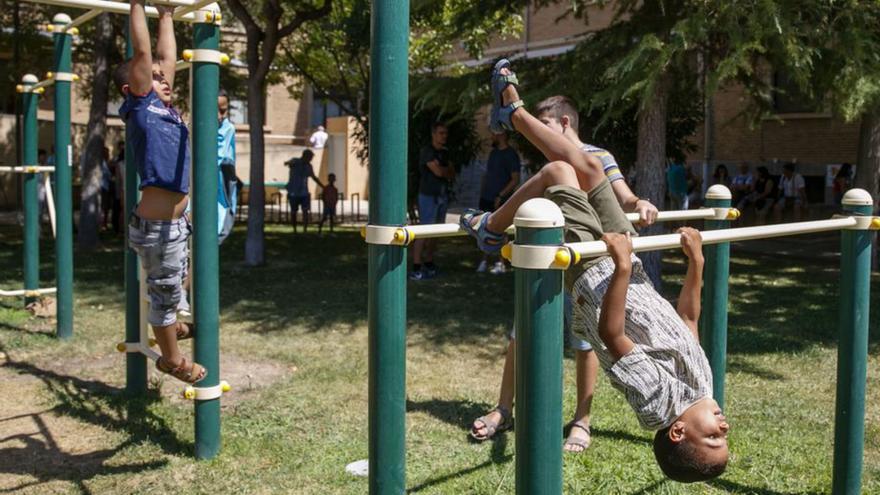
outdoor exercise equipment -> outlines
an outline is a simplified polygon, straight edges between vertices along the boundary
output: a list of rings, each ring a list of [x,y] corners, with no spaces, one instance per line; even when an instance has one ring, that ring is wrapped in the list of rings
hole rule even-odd
[[[364,233],[368,243],[369,397],[369,490],[371,494],[400,494],[405,492],[405,421],[406,259],[407,229],[402,229],[406,216],[406,165],[407,161],[409,1],[373,0],[371,14],[370,224]],[[536,209],[533,220],[526,217],[538,199],[524,206],[516,224],[518,237],[511,251],[516,269],[516,316],[518,332],[516,390],[517,493],[561,493],[562,479],[559,428],[561,423],[562,271],[576,255],[601,255],[562,244],[562,215],[552,202]],[[842,292],[840,306],[841,330],[833,484],[835,494],[859,494],[864,430],[864,389],[866,377],[870,244],[871,229],[879,227],[877,220],[859,220],[872,212],[872,199],[863,191],[850,191],[843,203],[847,214],[856,220],[834,220],[830,223],[804,222],[780,235],[842,229]],[[730,229],[706,250],[706,286],[714,286],[706,292],[702,322],[703,342],[713,368],[713,382],[723,402],[723,366],[727,326],[726,289],[729,260],[729,241],[745,238],[766,237],[782,226],[771,226],[769,231]],[[729,190],[714,188],[707,196],[708,205],[715,208],[731,207]],[[521,265],[519,251],[535,251],[546,265],[531,269]],[[671,236],[653,247],[640,244],[654,242],[647,237],[636,240],[640,250],[670,248]],[[720,219],[709,221],[709,227],[723,227]],[[424,238],[432,233],[409,229]]]
[[[40,81],[32,74],[25,75],[16,89],[22,96],[23,117],[22,166],[0,167],[0,172],[20,173],[24,176],[23,185],[24,239],[23,248],[24,290],[0,291],[0,296],[23,297],[26,305],[36,300],[40,295],[56,293],[56,336],[61,339],[71,338],[73,330],[73,267],[72,244],[73,231],[72,214],[72,180],[67,150],[70,142],[70,84],[78,78],[70,72],[70,34],[55,33],[54,71],[49,73],[46,80]],[[56,261],[56,287],[39,289],[39,231],[40,207],[38,195],[38,182],[42,174],[54,172],[57,187],[53,190],[47,174],[45,178],[46,194],[55,241]],[[38,132],[37,109],[39,96],[45,92],[45,87],[55,85],[55,104],[56,112],[54,130],[55,149],[59,151],[54,167],[38,165]],[[53,20],[53,26],[71,21],[69,17],[59,13]]]
[[[24,164],[20,167],[13,167],[12,171],[24,173],[25,249],[25,291],[33,291],[37,280],[38,254],[38,240],[40,207],[36,197],[37,179],[36,172],[54,172],[56,187],[52,190],[50,181],[46,178],[46,192],[55,240],[56,296],[56,336],[61,339],[69,339],[73,333],[73,224],[71,144],[71,84],[79,80],[78,76],[72,72],[71,54],[72,38],[77,31],[65,28],[73,22],[67,14],[60,13],[54,16],[52,23],[46,26],[46,30],[53,33],[53,71],[49,72],[45,80],[39,82],[34,75],[26,75],[17,89],[24,97],[23,156]],[[41,167],[36,164],[38,135],[36,106],[38,98],[50,86],[54,86],[54,143],[56,154],[54,167]],[[33,300],[31,296],[26,298],[26,304]]]
[[[219,64],[228,62],[228,56],[218,51],[222,13],[214,0],[152,0],[151,3],[175,7],[173,19],[193,23],[193,49],[184,52],[185,63],[191,64],[192,90],[192,197],[194,230],[192,266],[193,320],[198,330],[194,343],[194,359],[208,370],[208,376],[195,386],[186,388],[183,395],[195,399],[195,456],[204,460],[215,457],[220,447],[220,395],[230,387],[219,379],[219,298],[216,191],[218,187],[216,170],[217,96],[219,89]],[[59,152],[56,170],[65,169],[69,199],[70,156],[69,145],[69,82],[71,37],[80,25],[105,12],[128,15],[130,11],[129,3],[100,0],[24,0],[28,2],[88,10],[74,20],[63,14],[57,15],[50,29],[56,39],[56,56],[65,55],[53,74],[56,87],[56,148]],[[159,356],[151,348],[142,305],[137,255],[130,249],[125,249],[126,339],[116,347],[126,354],[126,391],[136,396],[147,392],[147,358],[154,360]],[[131,147],[126,142],[125,215],[129,219],[138,201],[138,178]],[[43,90],[44,84],[32,80],[27,88],[25,101],[33,105],[33,153],[24,157],[28,165],[36,163],[36,105],[34,95]],[[72,282],[72,243],[69,258],[58,255],[58,266],[69,267]],[[58,201],[59,211],[72,216],[72,207]],[[58,86],[67,83],[67,89],[60,106]],[[26,262],[26,290],[35,284],[28,285],[32,270]],[[155,7],[146,7],[147,16],[157,17],[158,12]],[[59,141],[59,126],[67,129],[66,140]],[[60,326],[62,280],[59,275],[59,322]],[[58,190],[66,189],[57,174]],[[61,215],[59,216],[59,239],[62,231]],[[132,55],[129,42],[127,57]],[[26,253],[29,238],[26,231]],[[197,228],[201,224],[212,228]]]
[[[582,258],[608,255],[607,246],[601,241],[563,244],[561,235],[564,225],[562,213],[554,203],[543,199],[532,199],[521,206],[515,218],[519,234],[512,248],[512,263],[516,268],[516,325],[519,330],[517,352],[517,417],[517,493],[561,493],[562,479],[558,426],[561,422],[561,342],[562,272]],[[706,261],[701,336],[711,366],[716,400],[723,406],[727,332],[727,301],[730,242],[837,230],[841,231],[841,290],[839,306],[840,330],[835,429],[833,494],[860,494],[864,435],[864,417],[870,278],[871,231],[880,228],[880,218],[872,216],[873,200],[865,190],[853,189],[843,197],[844,215],[827,220],[729,229],[720,224],[710,225],[720,229],[702,232]],[[680,248],[680,233],[633,238],[633,250],[638,252]],[[717,207],[730,206],[730,192],[722,186],[712,186],[707,193],[707,200]],[[560,263],[560,258],[568,259],[568,263]]]

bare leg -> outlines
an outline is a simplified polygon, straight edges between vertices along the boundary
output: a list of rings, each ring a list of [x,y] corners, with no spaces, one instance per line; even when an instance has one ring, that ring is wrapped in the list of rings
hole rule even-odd
[[[773,218],[775,223],[781,223],[784,209],[785,205],[784,200],[778,200],[773,207]]]
[[[592,401],[595,389],[598,371],[598,359],[593,351],[580,351],[576,352],[576,374],[577,404],[573,422],[589,425]],[[588,435],[582,428],[572,428],[569,434],[569,439],[588,440]],[[580,452],[585,449],[579,445],[565,444],[564,450],[572,452]]]
[[[177,330],[179,321],[167,326],[153,326],[154,335],[162,353],[162,357],[165,362],[173,367],[180,365],[183,356],[181,355],[177,340]]]
[[[422,253],[424,245],[425,239],[416,239],[413,243],[413,260],[414,264],[420,265],[422,262]]]
[[[549,161],[563,161],[571,164],[576,170],[582,189],[589,190],[599,184],[605,177],[602,164],[599,159],[585,153],[563,135],[552,130],[531,114],[523,106],[514,112],[511,118],[511,122],[516,130],[540,150]],[[508,86],[502,94],[503,104],[507,105],[520,99],[515,86]]]
[[[436,239],[431,238],[424,241],[424,251],[423,258],[425,263],[433,263],[434,254],[436,247]]]
[[[515,339],[510,339],[506,353],[498,402],[498,406],[512,412],[515,392]],[[495,409],[486,415],[489,420],[500,424],[503,419],[501,413]],[[472,427],[475,433],[481,436],[487,434],[487,430],[483,424],[475,421]]]
[[[533,198],[543,197],[544,191],[549,187],[555,185],[565,185],[577,188],[579,184],[577,175],[573,167],[565,162],[558,161],[547,164],[524,184],[497,210],[490,215],[488,222],[488,229],[494,232],[503,232],[512,224],[514,216],[518,208],[526,201]]]

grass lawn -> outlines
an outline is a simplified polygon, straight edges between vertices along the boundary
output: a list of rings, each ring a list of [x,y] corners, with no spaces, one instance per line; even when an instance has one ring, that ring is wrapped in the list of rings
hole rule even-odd
[[[239,228],[222,248],[221,301],[223,377],[231,380],[234,391],[223,399],[223,453],[210,462],[194,462],[192,406],[175,396],[180,387],[171,381],[155,377],[149,398],[131,401],[124,396],[124,358],[113,349],[124,334],[122,252],[118,243],[107,238],[107,250],[76,254],[75,338],[62,344],[51,337],[53,323],[29,317],[14,299],[0,302],[0,493],[363,494],[368,483],[343,472],[347,463],[367,457],[367,407],[366,245],[353,230],[323,236],[290,234],[289,228],[269,227],[265,267],[249,268],[242,266],[244,231]],[[652,457],[649,432],[643,431],[620,395],[601,376],[593,409],[594,444],[584,455],[565,455],[565,493],[733,493],[776,494],[830,493],[836,363],[837,265],[812,258],[804,242],[801,257],[762,256],[734,247],[732,256],[727,415],[731,422],[731,463],[725,476],[709,484],[681,485],[664,480]],[[506,333],[512,321],[513,277],[473,273],[480,256],[468,239],[444,240],[438,261],[443,275],[434,281],[409,282],[407,380],[407,486],[412,493],[477,494],[513,493],[515,438],[511,433],[478,445],[467,440],[469,422],[495,404]],[[880,493],[880,353],[877,344],[879,315],[873,315],[863,493]],[[5,227],[0,233],[0,288],[19,288],[21,278],[19,231]],[[685,264],[678,252],[665,258],[666,295],[676,295]],[[567,419],[574,411],[573,358],[566,354],[564,415]],[[43,281],[52,280],[52,248],[43,245]],[[880,301],[880,279],[874,278],[873,302]]]

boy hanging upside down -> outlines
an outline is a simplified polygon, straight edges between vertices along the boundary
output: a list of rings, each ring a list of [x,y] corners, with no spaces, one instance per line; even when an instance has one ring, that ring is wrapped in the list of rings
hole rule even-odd
[[[194,326],[177,321],[178,306],[188,310],[182,288],[187,272],[187,240],[191,232],[191,225],[187,216],[190,164],[187,127],[172,106],[172,94],[177,52],[172,17],[173,7],[155,6],[159,11],[158,34],[155,63],[152,56],[144,0],[130,0],[130,31],[133,53],[132,59],[115,70],[113,79],[126,100],[119,112],[126,125],[126,138],[132,150],[140,181],[141,199],[130,219],[129,230],[129,244],[138,254],[146,274],[150,306],[148,318],[162,352],[156,363],[157,370],[189,383],[197,383],[208,374],[205,368],[181,355],[177,340],[194,337]]]
[[[505,242],[504,230],[512,224],[515,212],[528,198],[545,197],[559,205],[565,219],[565,242],[580,242],[601,239],[608,244],[610,256],[587,260],[566,272],[566,286],[574,302],[573,332],[590,342],[613,386],[623,393],[644,428],[655,430],[654,453],[663,472],[672,479],[684,482],[707,480],[718,476],[725,470],[728,458],[727,434],[729,426],[718,405],[712,398],[712,379],[708,361],[698,342],[697,322],[699,317],[703,259],[699,232],[692,229],[681,229],[683,249],[690,261],[677,310],[657,293],[645,273],[640,260],[633,255],[630,238],[635,233],[612,192],[599,160],[582,152],[563,137],[549,129],[523,108],[506,60],[501,60],[494,67],[492,86],[494,99],[492,113],[493,126],[518,130],[552,161],[527,181],[501,208],[490,214],[471,210],[462,215],[461,223],[484,251],[497,252]]]

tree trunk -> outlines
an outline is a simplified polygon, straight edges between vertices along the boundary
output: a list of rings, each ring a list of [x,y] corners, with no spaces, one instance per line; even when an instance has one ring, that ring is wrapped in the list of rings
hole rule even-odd
[[[855,177],[855,186],[864,189],[870,193],[874,199],[875,213],[880,199],[880,162],[880,106],[876,106],[862,115],[860,126],[858,153],[858,159]],[[872,268],[878,269],[877,236],[872,236],[872,243],[875,247],[872,251]]]
[[[113,29],[109,14],[105,13],[96,18],[96,33],[91,98],[85,148],[85,157],[81,173],[81,202],[78,232],[78,245],[84,249],[95,249],[100,241],[98,235],[100,224],[100,188],[102,175],[101,164],[105,157],[105,145],[107,109],[109,94],[110,68],[109,60],[113,39]],[[56,149],[56,153],[65,151]]]
[[[666,75],[656,86],[654,93],[642,107],[637,117],[638,135],[636,169],[636,193],[639,197],[648,199],[660,209],[664,209],[664,202],[666,187],[665,181],[667,105],[669,82]],[[656,251],[639,254],[647,273],[658,292],[661,287],[661,252]],[[642,235],[656,235],[664,232],[659,223],[642,230]]]
[[[256,266],[264,264],[264,228],[265,196],[264,179],[265,149],[263,127],[265,111],[264,85],[264,79],[252,78],[248,83],[248,118],[250,142],[250,180],[248,204],[248,215],[247,234],[245,248],[245,264],[251,266]]]

